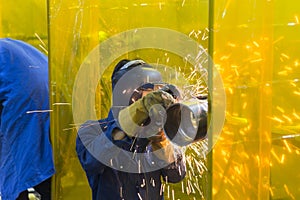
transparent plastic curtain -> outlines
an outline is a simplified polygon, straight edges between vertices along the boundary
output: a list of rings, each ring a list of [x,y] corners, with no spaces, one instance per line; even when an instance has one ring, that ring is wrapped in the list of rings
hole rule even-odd
[[[212,164],[213,185],[205,185],[205,181],[199,184],[201,193],[211,189],[214,199],[291,199],[299,199],[299,174],[297,170],[299,163],[299,122],[300,118],[299,107],[299,35],[299,15],[300,5],[298,1],[250,1],[214,0],[214,7],[208,10],[208,1],[169,1],[165,2],[153,1],[76,1],[48,0],[48,10],[49,24],[47,23],[47,10],[46,1],[39,0],[25,1],[8,1],[2,0],[0,4],[0,37],[11,37],[24,40],[34,45],[42,51],[50,54],[51,86],[51,104],[53,111],[51,115],[51,135],[54,148],[56,167],[56,174],[53,180],[53,199],[89,199],[91,195],[86,178],[78,162],[74,149],[77,124],[72,123],[72,91],[75,77],[80,66],[87,54],[98,44],[117,33],[139,27],[157,26],[179,31],[193,38],[207,48],[207,31],[209,14],[213,13],[213,44],[213,63],[222,76],[226,92],[227,107],[225,124],[220,138],[215,146]],[[100,92],[95,97],[98,103],[95,108],[99,118],[106,116],[109,104],[110,88],[100,83],[99,88]],[[182,196],[174,196],[182,199],[202,198],[196,186],[194,187],[195,193],[187,194],[186,186],[195,184],[187,178],[183,185],[170,187],[165,198],[172,198],[172,191],[179,191]],[[130,52],[122,57],[143,56],[151,62],[157,62],[158,53],[149,50]],[[176,56],[160,51],[160,62],[182,62]],[[49,25],[50,42],[48,47],[47,24]],[[109,74],[102,81],[109,81]],[[114,62],[108,70],[107,75],[111,70]]]
[[[300,118],[299,107],[299,41],[296,35],[300,35],[299,22],[299,9],[300,5],[298,1],[292,1],[288,3],[284,1],[245,1],[215,0],[214,5],[214,63],[222,75],[225,87],[227,100],[226,121],[219,141],[214,149],[213,162],[213,199],[298,199],[300,185],[298,180],[300,175],[297,169],[299,164],[299,122]]]
[[[47,55],[48,51],[48,43],[47,20],[47,0],[34,0],[24,1],[18,0],[10,1],[0,0],[0,38],[8,37],[25,41],[33,45]],[[31,12],[34,10],[36,12]]]
[[[49,10],[50,56],[52,106],[51,131],[54,147],[55,162],[57,170],[53,184],[54,199],[91,199],[91,192],[86,178],[75,152],[75,140],[78,126],[87,118],[74,122],[73,117],[74,105],[84,109],[80,117],[89,112],[95,112],[97,119],[105,117],[111,104],[110,76],[114,66],[120,59],[125,58],[133,59],[138,57],[144,59],[149,63],[166,65],[178,71],[185,72],[187,76],[191,73],[190,66],[185,59],[169,51],[162,49],[148,48],[129,50],[115,59],[106,69],[96,89],[95,96],[91,98],[84,95],[74,99],[74,86],[76,77],[80,68],[94,48],[117,35],[132,30],[150,27],[160,29],[175,31],[197,42],[207,51],[208,41],[208,1],[193,0],[189,1],[179,1],[175,0],[165,1],[148,0],[144,1],[119,0],[115,1],[103,0],[48,0]],[[190,156],[190,162],[188,167],[196,169],[189,171],[185,180],[181,183],[174,185],[168,183],[165,187],[165,198],[186,199],[200,199],[205,197],[205,173],[206,169],[204,157],[199,155]],[[115,56],[119,49],[131,43],[130,40],[116,40],[113,45],[117,48],[109,49],[103,54],[110,56]],[[171,41],[167,39],[161,43],[176,43],[176,41]],[[164,71],[164,76],[170,75],[168,71]],[[90,75],[86,78],[90,80],[94,78]],[[96,106],[90,107],[94,101]],[[194,76],[194,83],[198,76]],[[75,82],[80,85],[85,83]],[[136,33],[132,31],[133,37]],[[96,68],[94,74],[98,73]],[[144,41],[148,43],[152,41]]]

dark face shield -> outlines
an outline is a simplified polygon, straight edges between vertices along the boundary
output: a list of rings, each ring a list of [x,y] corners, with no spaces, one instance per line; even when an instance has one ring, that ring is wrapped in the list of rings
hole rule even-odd
[[[122,75],[118,81],[113,89],[113,106],[128,106],[131,101],[131,98],[133,94],[137,89],[141,87],[147,83],[160,83],[162,82],[161,73],[156,70],[152,68],[148,67],[143,67],[143,65],[132,68],[128,71],[123,72],[119,72],[123,74]]]

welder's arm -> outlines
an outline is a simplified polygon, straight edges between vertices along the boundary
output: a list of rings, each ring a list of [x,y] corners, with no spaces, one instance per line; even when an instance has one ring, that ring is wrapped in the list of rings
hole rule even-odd
[[[76,139],[76,151],[81,164],[86,173],[91,174],[95,174],[102,173],[106,165],[100,162],[104,160],[109,160],[117,156],[120,152],[113,142],[113,138],[108,138],[107,135],[113,135],[118,129],[113,125],[108,126],[107,130],[103,131],[100,126],[98,121],[88,121],[82,125],[78,131],[78,135]],[[110,151],[110,154],[106,153]]]
[[[78,134],[76,140],[76,149],[77,155],[82,166],[84,170],[88,173],[96,173],[103,172],[105,165],[104,165],[100,162],[92,155],[88,149],[93,148],[95,148],[92,146],[99,146],[99,145],[95,143],[102,140],[104,141],[106,136],[104,135],[106,134],[100,134],[99,130],[100,126],[98,121],[88,121],[82,125],[78,131]],[[101,151],[101,148],[99,153],[100,153],[106,149],[109,149],[109,146],[102,149]]]
[[[163,178],[167,181],[172,183],[176,183],[182,180],[185,176],[186,172],[185,161],[183,158],[183,154],[182,150],[178,147],[174,146],[166,137],[162,130],[161,132],[157,134],[157,135],[150,138],[153,152],[156,157],[168,163],[170,163],[168,166],[163,168],[162,171]]]
[[[183,152],[181,150],[174,147],[175,148],[174,151],[175,161],[166,167],[162,169],[162,176],[165,182],[176,183],[177,183],[184,179],[186,174],[186,165]]]

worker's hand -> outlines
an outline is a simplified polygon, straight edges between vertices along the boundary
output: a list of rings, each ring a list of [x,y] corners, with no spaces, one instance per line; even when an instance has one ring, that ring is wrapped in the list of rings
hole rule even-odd
[[[161,131],[160,131],[156,134],[150,137],[149,138],[150,141],[152,146],[153,151],[163,148],[167,145],[166,144],[167,139],[162,129]]]
[[[169,163],[171,163],[175,161],[174,152],[174,148],[170,141],[167,139],[163,131],[160,131],[155,135],[149,138],[153,153],[160,159],[165,161]]]
[[[161,90],[157,90],[149,93],[141,99],[147,111],[148,112],[149,112],[152,106],[158,104],[164,107],[165,108],[169,107],[171,104],[175,103],[175,100],[172,95],[165,91]]]
[[[171,94],[174,99],[179,100],[181,98],[181,94],[178,88],[174,85],[170,84],[167,84],[163,87],[159,89],[161,90],[168,93],[169,94]]]
[[[172,95],[166,92],[161,90],[157,90],[149,93],[129,106],[120,111],[118,119],[121,129],[129,136],[134,138],[137,134],[138,131],[142,137],[149,137],[155,134],[161,130],[164,124],[165,109],[169,106],[175,102],[175,100]],[[148,121],[148,125],[144,123]]]

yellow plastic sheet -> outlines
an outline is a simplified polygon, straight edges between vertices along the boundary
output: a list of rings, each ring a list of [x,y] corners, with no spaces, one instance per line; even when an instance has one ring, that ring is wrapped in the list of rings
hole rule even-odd
[[[74,124],[72,113],[75,102],[72,98],[74,82],[81,65],[92,50],[99,44],[112,37],[125,31],[141,28],[152,27],[169,29],[184,34],[198,42],[207,50],[208,36],[208,1],[156,1],[152,0],[142,1],[110,1],[82,0],[78,1],[68,0],[49,0],[50,38],[50,60],[52,92],[52,133],[57,171],[55,178],[55,199],[91,199],[91,192],[88,186],[87,180],[75,153],[75,140],[77,128],[84,121]],[[83,95],[75,100],[80,107],[86,108],[86,113],[95,110],[98,118],[105,117],[111,104],[110,77],[113,67],[119,59],[140,57],[150,63],[159,63],[189,71],[189,66],[184,59],[169,51],[147,48],[127,52],[118,58],[108,67],[99,83],[95,97],[96,103],[94,108],[89,108],[95,99]],[[166,186],[165,191],[166,198],[179,198],[183,199],[187,196],[185,188],[192,184],[186,180],[183,184]],[[199,185],[201,180],[199,172],[197,178],[198,189],[194,187],[188,191],[190,198],[200,199],[203,195]],[[129,43],[129,39],[115,42],[115,45],[121,48]],[[105,53],[114,55],[118,49],[108,49]],[[88,76],[89,81],[94,78],[92,76]],[[161,42],[175,42],[166,40]],[[190,172],[189,177],[193,177]]]
[[[269,0],[263,1],[206,0],[180,1],[139,1],[53,0],[43,1],[39,0],[23,1],[11,1],[1,0],[0,5],[0,37],[11,37],[24,40],[34,45],[49,55],[51,80],[51,132],[57,173],[53,180],[53,199],[91,199],[91,194],[85,175],[80,166],[75,153],[76,128],[79,124],[74,124],[72,117],[72,92],[75,77],[84,59],[93,48],[110,37],[127,30],[144,27],[160,27],[178,31],[194,39],[210,52],[213,52],[213,62],[222,77],[226,93],[226,120],[220,137],[214,149],[211,172],[213,177],[213,183],[205,181],[206,176],[195,184],[195,179],[186,179],[180,186],[170,186],[164,198],[177,199],[201,199],[211,192],[213,199],[300,199],[299,171],[298,171],[300,152],[299,132],[300,111],[299,102],[300,95],[299,86],[300,75],[299,40],[299,17],[300,3],[295,0],[290,2]],[[181,65],[182,60],[172,53],[148,49],[131,52],[120,57],[142,57],[154,64],[159,56],[161,62]],[[113,62],[99,86],[99,93],[95,96],[97,117],[105,117],[110,105],[110,93],[109,84],[105,85],[114,64]],[[209,11],[209,2],[214,4]],[[49,28],[49,46],[47,29]],[[212,38],[208,38],[208,29]],[[212,24],[207,24],[210,17]],[[208,47],[208,39],[212,45]],[[189,187],[191,192],[186,192]],[[47,24],[47,14],[49,19]]]
[[[299,22],[299,2],[295,1],[287,3],[283,1],[249,1],[215,0],[214,5],[214,63],[222,74],[227,96],[226,120],[221,137],[214,150],[213,161],[213,199],[298,199],[300,195],[299,191],[300,185],[298,181],[300,174],[297,169],[300,155],[299,148],[299,84],[299,41],[296,35],[300,35]]]

